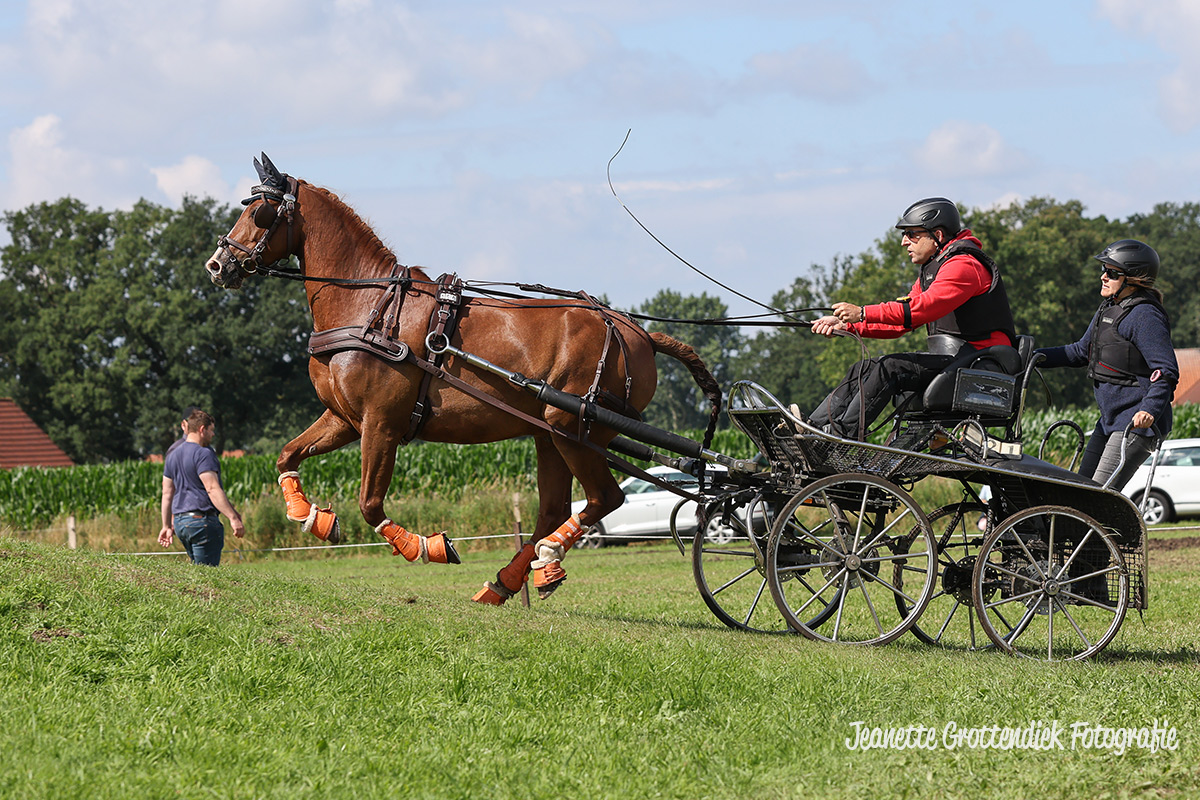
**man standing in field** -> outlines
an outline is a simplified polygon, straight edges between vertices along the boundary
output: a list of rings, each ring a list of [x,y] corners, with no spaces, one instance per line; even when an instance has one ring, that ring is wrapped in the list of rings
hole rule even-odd
[[[209,446],[216,430],[212,416],[196,408],[185,420],[186,439],[168,451],[165,461],[162,494],[162,528],[157,540],[164,547],[171,546],[174,536],[178,535],[193,563],[218,567],[224,543],[224,530],[217,512],[229,518],[235,537],[243,538],[245,530],[243,521],[226,496],[220,481],[220,465],[215,453]]]

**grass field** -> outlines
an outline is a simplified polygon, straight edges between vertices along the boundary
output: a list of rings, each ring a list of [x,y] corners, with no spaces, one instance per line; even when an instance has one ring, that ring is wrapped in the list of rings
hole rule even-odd
[[[1142,619],[1132,612],[1115,642],[1092,662],[1048,665],[988,653],[935,650],[909,636],[880,649],[825,645],[790,636],[747,635],[725,630],[708,613],[692,584],[690,563],[666,545],[573,552],[565,562],[571,578],[550,601],[496,608],[474,606],[467,598],[506,560],[500,552],[472,553],[461,567],[411,565],[373,550],[354,556],[227,563],[217,570],[192,567],[175,558],[108,556],[0,538],[0,798],[184,797],[577,798],[1009,798],[1190,797],[1200,795],[1200,664],[1197,660],[1200,541],[1175,535],[1151,549],[1151,606]],[[1026,728],[1031,722],[1064,726],[1063,750],[1001,750],[942,746],[945,726]],[[1175,751],[1072,749],[1070,725],[1149,727],[1157,720],[1177,729]],[[848,749],[856,721],[873,727],[930,726],[939,732],[935,749]]]

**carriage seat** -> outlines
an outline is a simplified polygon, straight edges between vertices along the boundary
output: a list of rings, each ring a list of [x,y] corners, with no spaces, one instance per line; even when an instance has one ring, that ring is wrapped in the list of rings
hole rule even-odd
[[[1033,336],[1017,335],[1017,347],[998,345],[975,351],[958,339],[943,335],[929,336],[929,351],[956,356],[929,384],[923,392],[897,398],[897,405],[904,408],[905,413],[919,412],[924,416],[932,412],[950,412],[954,410],[956,390],[962,370],[972,370],[1015,378],[1018,385],[1034,352]],[[1010,403],[1005,414],[1010,413],[1017,394],[1017,387],[1014,383],[1009,393]]]

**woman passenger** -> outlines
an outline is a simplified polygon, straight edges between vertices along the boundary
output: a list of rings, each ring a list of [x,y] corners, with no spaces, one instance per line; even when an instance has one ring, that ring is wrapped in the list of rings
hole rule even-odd
[[[1170,322],[1162,304],[1163,293],[1154,286],[1161,265],[1156,251],[1141,241],[1124,239],[1111,244],[1095,257],[1102,263],[1100,294],[1103,300],[1083,337],[1074,344],[1037,350],[1046,357],[1042,367],[1088,367],[1088,376],[1093,379],[1100,416],[1081,461],[1080,473],[1103,485],[1112,476],[1120,461],[1123,432],[1132,423],[1124,464],[1110,486],[1119,492],[1154,447],[1156,435],[1165,439],[1172,426],[1171,404],[1178,379],[1178,367],[1170,333]]]

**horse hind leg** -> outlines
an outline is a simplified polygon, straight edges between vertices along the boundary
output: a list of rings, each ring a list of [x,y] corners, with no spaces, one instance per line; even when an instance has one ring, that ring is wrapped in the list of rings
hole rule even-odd
[[[506,566],[499,570],[494,581],[487,581],[481,590],[472,597],[473,602],[499,606],[518,593],[527,582],[532,570],[531,564],[537,559],[536,543],[547,535],[553,525],[564,518],[569,512],[572,475],[558,450],[548,436],[537,436],[535,440],[539,506],[538,519],[532,534],[532,540],[524,545]]]
[[[578,444],[557,439],[553,442],[560,456],[559,460],[568,470],[558,469],[553,472],[563,482],[561,504],[543,504],[540,520],[562,519],[569,510],[570,486],[572,477],[579,479],[587,498],[587,504],[579,514],[572,514],[552,532],[535,540],[535,559],[531,563],[534,584],[541,599],[546,599],[566,580],[566,573],[562,566],[562,559],[587,529],[623,503],[623,495],[603,456]],[[558,510],[556,515],[550,516],[551,510]]]

